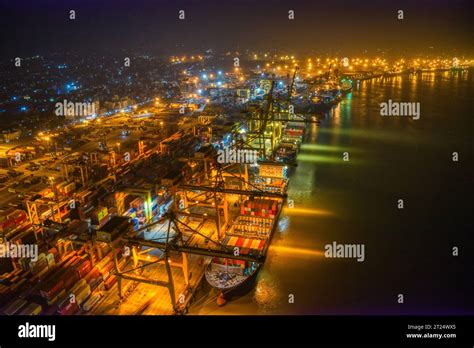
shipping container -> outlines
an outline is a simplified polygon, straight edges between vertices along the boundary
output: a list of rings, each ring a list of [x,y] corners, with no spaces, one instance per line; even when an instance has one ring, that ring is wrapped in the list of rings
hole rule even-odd
[[[67,272],[64,276],[64,288],[67,290],[69,290],[79,279],[76,272],[74,270],[70,269],[69,268]]]
[[[116,281],[116,276],[111,276],[105,281],[104,285],[106,290],[110,290],[114,284],[115,284],[117,280]]]
[[[28,302],[26,300],[22,299],[19,298],[10,303],[4,310],[4,314],[9,315],[13,315],[17,314],[20,310],[26,306]]]
[[[60,302],[60,301],[66,297],[66,292],[63,288],[58,294],[51,299],[47,301],[48,305],[55,305]]]
[[[36,303],[32,302],[31,302],[18,314],[23,315],[37,315],[41,314],[42,308],[42,306]]]
[[[86,284],[78,290],[76,294],[75,292],[76,297],[76,301],[79,306],[85,302],[87,300],[91,293],[91,289],[89,285],[87,284]]]
[[[73,182],[68,184],[63,187],[63,193],[67,195],[68,194],[69,194],[75,190],[76,186],[77,185]]]
[[[88,274],[84,277],[84,280],[89,284],[93,281],[98,278],[100,274],[99,270],[97,266],[94,267],[94,268],[90,270]]]
[[[114,262],[112,261],[110,261],[101,268],[103,269],[100,269],[100,274],[105,281],[114,270]]]
[[[97,278],[92,280],[89,284],[91,291],[99,290],[103,290],[104,288],[104,284],[102,276],[100,276]]]
[[[76,294],[78,290],[87,285],[87,283],[84,279],[80,279],[82,280],[77,281],[74,285],[69,291],[71,293]]]
[[[92,294],[88,300],[83,303],[82,309],[86,312],[90,311],[101,299],[103,296],[102,294],[98,293],[94,294]]]

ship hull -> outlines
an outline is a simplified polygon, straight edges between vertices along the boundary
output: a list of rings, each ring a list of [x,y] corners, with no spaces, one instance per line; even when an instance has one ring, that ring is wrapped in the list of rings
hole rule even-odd
[[[227,300],[231,300],[232,298],[242,296],[246,294],[254,288],[258,273],[261,267],[258,263],[256,267],[250,275],[243,277],[237,282],[231,286],[227,286],[219,284],[215,281],[216,272],[212,270],[212,262],[206,269],[205,274],[207,282],[214,288],[221,291],[223,297]]]
[[[350,88],[341,89],[341,94],[346,95],[347,95],[347,94],[352,92],[352,87],[348,87]]]
[[[337,104],[338,103],[315,103],[307,102],[309,103],[295,105],[295,112],[297,113],[312,114],[319,114],[327,112],[331,110],[333,106]]]

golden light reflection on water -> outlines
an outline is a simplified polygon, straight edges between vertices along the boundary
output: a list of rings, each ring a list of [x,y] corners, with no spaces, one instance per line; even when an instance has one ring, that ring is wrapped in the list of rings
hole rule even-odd
[[[284,294],[278,281],[278,278],[274,277],[271,273],[267,272],[263,268],[261,276],[256,284],[253,300],[258,306],[261,314],[272,313],[276,310],[281,309],[283,304],[287,299],[286,294]],[[320,258],[324,257],[324,252],[312,249],[286,246],[271,245],[269,249],[269,254],[274,253],[278,254],[280,260],[286,260],[298,258],[310,259],[315,258]]]
[[[285,246],[277,245],[272,245],[268,248],[270,252],[276,252],[280,254],[286,254],[286,256],[295,256],[316,257],[324,257],[324,251],[321,251],[313,249],[296,247]]]
[[[303,162],[325,163],[340,164],[359,164],[363,161],[351,158],[350,161],[344,161],[343,158],[343,153],[339,156],[317,155],[301,153],[298,156],[298,161]]]
[[[344,134],[349,135],[352,137],[358,137],[367,139],[380,141],[387,142],[392,142],[410,144],[418,144],[422,143],[425,144],[430,142],[427,139],[420,136],[414,137],[408,134],[404,134],[397,131],[392,131],[369,129],[354,128],[350,129],[341,129],[340,132]],[[333,133],[333,129],[320,129],[319,132],[324,133]]]
[[[287,293],[283,294],[282,290],[277,278],[269,272],[268,273],[262,270],[262,275],[259,279],[255,287],[255,291],[253,297],[254,302],[257,303],[259,308],[263,313],[268,312],[272,312],[282,307],[282,301],[287,301]],[[324,251],[314,250],[316,249],[303,248],[277,245],[271,245],[269,249],[269,253],[277,253],[280,260],[287,260],[297,258],[302,258],[306,259],[311,258],[320,258],[324,257]]]
[[[437,74],[434,73],[436,72],[422,72],[421,76],[422,82],[423,82],[429,85],[429,86],[433,86],[435,82],[435,77],[436,79]]]
[[[254,300],[258,305],[263,312],[268,311],[272,311],[275,309],[280,307],[282,298],[280,293],[282,293],[277,283],[270,277],[263,277],[256,285],[254,295]]]
[[[288,208],[284,210],[284,214],[287,215],[305,215],[324,216],[330,216],[334,215],[334,213],[328,210],[320,209],[298,208]]]
[[[352,153],[354,150],[353,150],[348,147],[337,146],[333,145],[315,144],[302,144],[301,146],[301,150],[305,150],[327,152],[340,152],[349,151],[349,149]]]
[[[334,108],[332,110],[333,123],[334,127],[338,127],[335,129],[338,129],[341,125],[341,108],[340,104],[336,104],[338,105]]]

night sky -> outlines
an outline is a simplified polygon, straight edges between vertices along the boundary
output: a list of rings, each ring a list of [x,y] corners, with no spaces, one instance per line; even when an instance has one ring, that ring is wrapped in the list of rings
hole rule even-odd
[[[384,1],[364,0],[354,1],[328,0],[324,1],[314,0],[231,0],[22,0],[0,0],[0,20],[2,24],[1,36],[3,57],[70,51],[83,52],[115,52],[121,51],[178,54],[212,48],[216,50],[241,49],[275,49],[297,54],[310,53],[326,53],[357,54],[361,53],[378,54],[377,49],[389,49],[396,54],[440,53],[473,55],[474,51],[474,32],[471,23],[473,14],[471,0],[452,0]],[[183,22],[177,19],[180,8],[186,11],[186,18]],[[404,9],[405,20],[397,20],[397,9]],[[76,19],[72,21],[68,19],[70,9],[76,10]],[[288,20],[288,10],[295,10],[295,21]]]

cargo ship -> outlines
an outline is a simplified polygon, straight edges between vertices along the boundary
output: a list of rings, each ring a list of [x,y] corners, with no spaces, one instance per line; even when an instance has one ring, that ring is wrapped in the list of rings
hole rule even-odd
[[[238,248],[239,254],[250,257],[263,262],[272,238],[278,224],[279,217],[283,204],[283,198],[275,197],[258,198],[250,196],[241,202],[238,211],[233,214],[233,220],[220,242],[226,249],[234,251]],[[262,262],[214,257],[206,269],[204,274],[209,285],[221,291],[220,296],[226,300],[245,294],[253,288],[258,273]],[[259,162],[258,174],[252,179],[252,185],[261,190],[274,193],[285,194],[288,184],[288,166],[274,161]]]
[[[302,95],[294,99],[294,103],[296,111],[302,113],[309,113],[311,114],[328,112],[331,108],[339,103],[342,97],[342,95],[348,93],[353,88],[351,83],[349,87],[346,83],[344,87],[338,82],[334,80],[326,80],[318,83],[312,87],[310,91],[308,91],[306,95]]]
[[[208,283],[213,287],[221,291],[220,296],[224,297],[225,300],[229,300],[234,297],[243,295],[253,288],[258,271],[260,267],[259,263],[244,261],[227,259],[223,258],[213,258],[205,272],[205,276]]]
[[[248,256],[263,260],[276,227],[278,219],[282,206],[282,199],[253,199],[249,198],[240,204],[240,212],[231,225],[221,243],[227,248],[234,251],[237,246],[240,255]],[[261,264],[257,262],[225,258],[214,257],[208,266],[205,271],[205,276],[208,283],[213,287],[221,291],[220,295],[226,300],[230,300],[233,297],[243,295],[253,288]],[[280,182],[273,182],[273,188],[270,184],[269,189],[274,189],[279,186],[281,188],[284,183]]]
[[[301,143],[302,143],[305,130],[305,124],[296,122],[290,122],[284,127],[282,139],[276,148],[273,154],[275,161],[290,165],[296,166],[296,158],[300,148]]]
[[[221,242],[229,251],[238,249],[239,255],[250,256],[263,261],[278,223],[279,215],[283,206],[283,198],[275,197],[256,198],[249,195],[247,199],[241,202],[239,212],[227,230]],[[304,122],[288,121],[283,127],[281,139],[272,154],[272,161],[258,161],[258,173],[250,180],[253,187],[259,190],[285,195],[288,185],[289,166],[296,166],[296,159],[300,146],[303,141],[306,126]],[[223,304],[232,297],[242,295],[249,291],[253,288],[262,262],[214,257],[205,271],[206,280],[211,286],[219,290],[218,304]]]
[[[296,165],[296,158],[298,151],[298,146],[292,142],[282,141],[277,147],[274,152],[274,157],[276,161],[287,164],[292,165]]]

